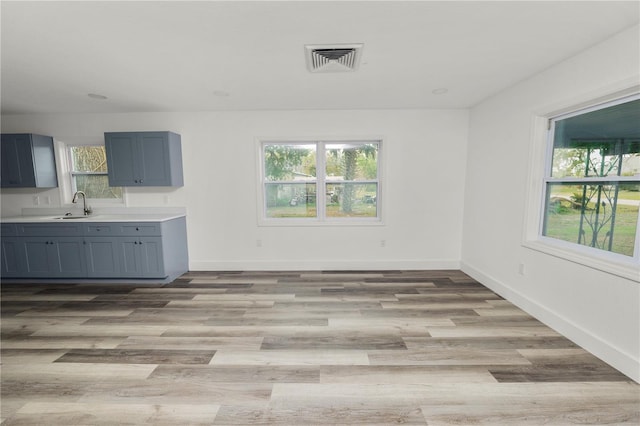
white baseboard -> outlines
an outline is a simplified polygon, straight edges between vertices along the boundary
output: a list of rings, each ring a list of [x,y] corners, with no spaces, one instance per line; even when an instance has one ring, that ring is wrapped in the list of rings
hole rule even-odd
[[[460,261],[449,259],[436,259],[432,260],[413,260],[391,261],[365,260],[324,260],[302,261],[298,260],[258,261],[228,261],[224,262],[204,261],[190,261],[189,269],[193,271],[277,271],[332,270],[417,270],[460,269]]]
[[[496,279],[482,272],[468,263],[462,262],[461,267],[462,271],[534,317],[607,363],[629,377],[636,382],[640,384],[640,360],[627,353],[588,331],[559,314],[550,310]]]

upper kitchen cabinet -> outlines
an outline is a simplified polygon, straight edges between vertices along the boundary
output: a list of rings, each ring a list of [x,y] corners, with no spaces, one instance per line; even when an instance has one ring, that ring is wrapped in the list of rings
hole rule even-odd
[[[0,186],[4,188],[50,188],[58,186],[53,142],[53,137],[32,134],[2,134],[0,143],[1,167],[1,173]]]
[[[109,186],[183,186],[183,171],[180,135],[170,132],[107,132],[105,136],[105,148],[107,157]]]

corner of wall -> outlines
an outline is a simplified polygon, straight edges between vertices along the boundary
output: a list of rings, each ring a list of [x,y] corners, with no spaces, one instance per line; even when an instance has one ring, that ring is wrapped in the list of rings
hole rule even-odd
[[[462,262],[461,270],[488,288],[556,331],[593,354],[621,372],[636,382],[640,384],[640,360],[627,353],[569,320],[557,312],[552,311],[509,286],[466,262]]]

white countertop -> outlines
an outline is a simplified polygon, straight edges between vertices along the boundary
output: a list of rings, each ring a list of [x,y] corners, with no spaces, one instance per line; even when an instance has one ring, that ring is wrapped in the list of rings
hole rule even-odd
[[[75,217],[78,219],[60,219],[65,215],[45,216],[38,216],[32,215],[12,217],[4,217],[0,219],[1,223],[58,223],[95,222],[162,222],[186,216],[185,214],[177,214],[94,214],[86,216],[75,215],[70,217]]]

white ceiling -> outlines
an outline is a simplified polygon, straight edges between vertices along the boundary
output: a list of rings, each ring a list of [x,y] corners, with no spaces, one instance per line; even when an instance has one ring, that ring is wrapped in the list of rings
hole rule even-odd
[[[279,109],[466,108],[639,22],[639,1],[531,1],[466,2],[458,1],[225,1],[59,2],[1,1],[1,113],[189,111]],[[305,69],[304,44],[365,43],[359,70],[349,73],[312,74]],[[89,92],[108,96],[107,101],[88,98]],[[447,94],[435,95],[433,89],[448,88]]]

